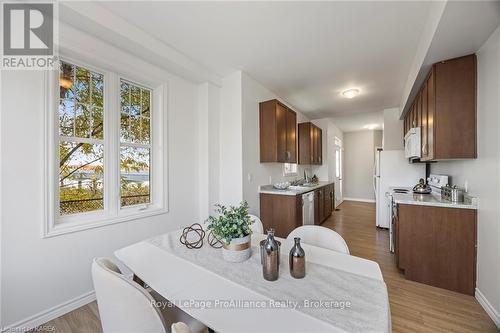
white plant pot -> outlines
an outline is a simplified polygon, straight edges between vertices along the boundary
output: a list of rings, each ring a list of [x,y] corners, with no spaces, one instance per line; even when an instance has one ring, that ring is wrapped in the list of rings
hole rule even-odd
[[[222,251],[223,259],[229,262],[242,262],[250,258],[251,254],[251,235],[246,236],[241,238],[232,239],[229,245],[223,245]]]

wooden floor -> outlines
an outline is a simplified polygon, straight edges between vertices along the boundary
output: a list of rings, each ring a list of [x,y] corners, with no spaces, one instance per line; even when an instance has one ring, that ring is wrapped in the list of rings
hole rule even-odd
[[[499,332],[493,322],[473,297],[405,280],[402,274],[396,269],[394,255],[389,252],[389,236],[387,230],[380,230],[375,227],[375,204],[345,201],[333,215],[330,219],[324,222],[323,226],[332,228],[344,237],[353,255],[376,261],[380,265],[389,293],[393,332]],[[90,333],[101,332],[97,306],[94,302],[45,324],[56,328],[52,332]]]

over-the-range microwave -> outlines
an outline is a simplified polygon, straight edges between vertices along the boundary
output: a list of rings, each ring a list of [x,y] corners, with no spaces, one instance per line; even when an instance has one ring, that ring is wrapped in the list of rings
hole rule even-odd
[[[405,145],[405,157],[409,159],[416,159],[421,157],[421,128],[419,127],[414,127],[416,128],[411,128],[406,134],[404,139]]]

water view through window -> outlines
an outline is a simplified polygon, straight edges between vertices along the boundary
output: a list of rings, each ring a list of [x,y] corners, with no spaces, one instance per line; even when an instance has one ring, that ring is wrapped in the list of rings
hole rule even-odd
[[[150,182],[151,138],[150,123],[151,95],[150,90],[124,80],[120,80],[120,106],[121,110],[120,121],[120,167],[121,207],[150,203]]]
[[[60,68],[58,117],[59,121],[59,205],[60,215],[66,215],[104,209],[104,168],[103,164],[104,154],[104,124],[103,99],[104,79],[103,75],[63,61]]]

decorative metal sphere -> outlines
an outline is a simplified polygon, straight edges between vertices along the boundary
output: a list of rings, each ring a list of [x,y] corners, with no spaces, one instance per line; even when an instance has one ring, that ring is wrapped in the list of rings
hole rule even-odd
[[[202,226],[198,223],[196,223],[184,228],[180,237],[180,242],[184,245],[189,249],[200,249],[203,245],[203,240],[205,236],[205,232]]]

